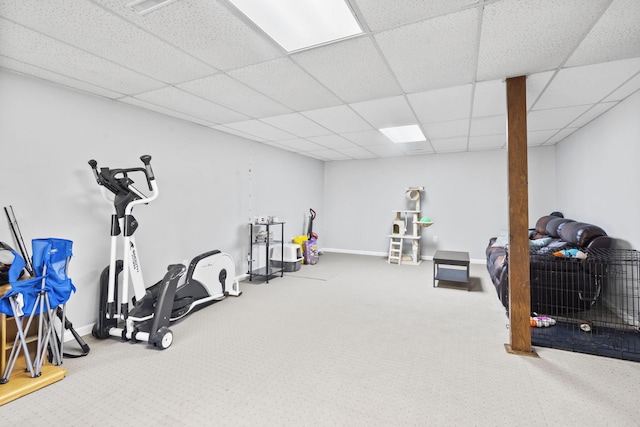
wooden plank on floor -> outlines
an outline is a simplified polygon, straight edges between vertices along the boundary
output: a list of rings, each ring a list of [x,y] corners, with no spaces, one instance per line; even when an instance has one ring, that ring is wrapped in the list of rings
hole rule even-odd
[[[40,377],[32,378],[26,369],[26,365],[23,358],[19,358],[11,375],[8,382],[4,384],[0,384],[0,406],[61,380],[66,376],[67,371],[61,367],[47,364],[42,366]]]

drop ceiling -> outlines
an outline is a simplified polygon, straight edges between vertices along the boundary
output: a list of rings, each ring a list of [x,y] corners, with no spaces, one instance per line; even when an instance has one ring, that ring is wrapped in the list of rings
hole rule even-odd
[[[416,155],[505,148],[505,78],[527,75],[529,146],[554,145],[640,89],[640,0],[348,0],[348,4],[364,31],[363,35],[289,54],[225,0],[177,0],[142,16],[126,5],[132,0],[0,0],[0,67],[204,126],[325,161]],[[418,123],[428,141],[394,144],[376,129]]]

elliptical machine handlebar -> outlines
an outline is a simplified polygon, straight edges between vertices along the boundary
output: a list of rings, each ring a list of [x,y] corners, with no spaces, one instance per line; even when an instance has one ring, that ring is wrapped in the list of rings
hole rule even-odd
[[[96,181],[101,187],[104,198],[115,205],[120,217],[125,214],[126,207],[130,209],[135,205],[148,203],[158,198],[158,189],[157,185],[151,164],[151,155],[144,155],[139,158],[146,167],[109,169],[108,167],[98,168],[97,161],[92,159],[88,163],[92,169]],[[134,182],[129,175],[134,173],[143,173],[147,182],[151,194],[145,195],[133,186]],[[107,196],[105,189],[110,191],[115,196],[114,200],[110,200]]]
[[[151,183],[155,178],[154,175],[150,162],[151,162],[151,156],[149,155],[144,155],[140,157],[140,159],[143,163],[145,166],[147,179],[149,187],[149,190],[152,190]]]
[[[118,179],[118,174],[126,178],[128,173],[133,172],[140,171],[145,173],[145,177],[150,191],[153,191],[151,183],[155,178],[151,165],[151,161],[152,157],[149,155],[144,155],[139,158],[145,166],[145,168],[135,168],[117,169],[101,168],[99,173],[97,166],[97,161],[92,159],[88,163],[92,169],[96,180],[99,185],[106,186],[104,185]],[[109,189],[114,192],[110,187]]]
[[[97,164],[96,160],[93,159],[88,161],[88,163],[92,169],[93,173],[96,180],[99,185],[103,185],[102,184],[99,173],[98,174],[97,168]]]

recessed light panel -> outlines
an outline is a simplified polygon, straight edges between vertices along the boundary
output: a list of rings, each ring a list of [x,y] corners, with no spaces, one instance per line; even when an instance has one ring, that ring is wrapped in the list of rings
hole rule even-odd
[[[286,50],[290,52],[339,40],[363,33],[352,12],[344,0],[273,0],[267,1],[245,0],[229,0],[232,4]]]
[[[176,1],[177,0],[136,0],[127,4],[127,7],[130,7],[138,13],[142,15],[149,13]]]
[[[426,139],[418,125],[407,125],[409,126],[404,126],[385,128],[379,129],[385,136],[395,143],[404,143],[411,142],[426,141]]]

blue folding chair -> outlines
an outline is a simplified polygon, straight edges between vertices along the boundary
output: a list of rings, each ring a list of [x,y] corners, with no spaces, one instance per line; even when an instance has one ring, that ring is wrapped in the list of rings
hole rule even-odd
[[[26,262],[19,254],[12,250],[15,258],[8,272],[11,288],[0,300],[0,311],[15,318],[17,329],[16,338],[0,383],[7,383],[22,349],[28,372],[33,377],[39,377],[48,349],[51,353],[51,362],[55,365],[62,364],[64,336],[64,307],[75,287],[67,274],[68,264],[72,255],[72,241],[63,239],[32,239],[32,261],[36,277],[19,280]],[[27,344],[26,336],[33,320],[38,314],[38,337],[35,354],[31,357]],[[61,337],[58,342],[54,324],[54,314],[58,306],[63,306]],[[24,316],[28,317],[25,324]]]

